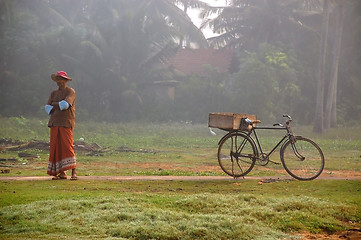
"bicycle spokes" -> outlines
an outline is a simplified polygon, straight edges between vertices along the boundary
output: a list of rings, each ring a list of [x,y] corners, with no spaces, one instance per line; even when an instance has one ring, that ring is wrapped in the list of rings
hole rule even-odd
[[[293,144],[290,140],[285,144],[281,150],[281,160],[284,167],[287,172],[292,176],[297,179],[302,180],[310,180],[314,179],[320,175],[323,170],[324,166],[324,158],[323,153],[319,146],[311,140],[303,137],[296,137],[297,141]]]
[[[254,164],[255,149],[251,142],[247,138],[247,137],[242,134],[237,133],[227,137],[221,141],[218,152],[218,160],[221,167],[227,174],[235,177],[244,176],[250,171]]]

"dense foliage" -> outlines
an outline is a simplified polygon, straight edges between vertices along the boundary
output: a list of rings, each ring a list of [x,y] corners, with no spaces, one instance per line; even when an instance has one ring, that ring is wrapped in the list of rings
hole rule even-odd
[[[158,0],[101,0],[85,0],[81,1],[63,0],[0,0],[0,90],[0,116],[45,116],[43,106],[55,85],[50,79],[50,74],[63,69],[74,79],[70,84],[77,92],[77,119],[89,119],[105,121],[131,121],[136,120],[161,121],[180,120],[206,123],[208,112],[240,112],[255,113],[262,119],[272,121],[284,113],[292,114],[301,123],[311,123],[314,119],[317,89],[316,79],[318,68],[322,7],[317,1],[266,1],[230,1],[230,8],[209,8],[202,1]],[[337,110],[339,123],[350,121],[357,122],[361,117],[360,45],[360,1],[346,1],[342,45],[339,62],[337,97]],[[208,43],[215,48],[234,48],[241,62],[240,71],[233,74],[220,73],[209,67],[207,76],[185,76],[159,66],[181,46],[207,47]],[[203,7],[204,20],[209,13],[218,12],[219,17],[208,23],[220,36],[206,40],[199,29],[194,26],[185,11],[191,7]],[[152,82],[177,80],[174,99],[161,101],[148,91]],[[333,1],[330,9],[329,32],[334,32],[335,10],[337,1]],[[329,36],[329,45],[333,46],[335,39]],[[328,59],[332,59],[332,53],[329,49]]]

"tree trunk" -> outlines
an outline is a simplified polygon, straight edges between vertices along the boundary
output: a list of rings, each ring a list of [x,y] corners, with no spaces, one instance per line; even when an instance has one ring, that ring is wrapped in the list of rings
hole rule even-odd
[[[332,127],[337,127],[337,115],[336,111],[337,93],[338,72],[339,60],[341,51],[341,47],[343,28],[343,23],[345,7],[343,2],[339,2],[335,9],[336,22],[335,29],[335,38],[333,47],[333,51],[331,74],[326,104],[325,117],[325,129]]]
[[[323,126],[324,118],[324,100],[325,78],[325,68],[326,64],[327,46],[328,24],[329,17],[329,13],[328,0],[324,0],[323,5],[323,12],[321,29],[320,48],[318,68],[317,85],[316,107],[315,116],[314,126],[313,130],[316,132],[322,133],[324,129],[324,124]]]

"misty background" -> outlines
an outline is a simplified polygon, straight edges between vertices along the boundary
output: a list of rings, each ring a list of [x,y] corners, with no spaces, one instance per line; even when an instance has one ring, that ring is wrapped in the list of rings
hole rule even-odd
[[[42,118],[46,117],[44,106],[50,93],[56,86],[49,76],[60,70],[66,71],[74,80],[68,84],[75,89],[77,94],[77,121],[88,120],[111,122],[143,121],[151,122],[183,121],[206,124],[209,112],[233,112],[255,114],[265,122],[272,122],[280,118],[283,113],[288,113],[300,124],[314,125],[314,130],[320,132],[332,127],[360,124],[361,112],[361,1],[357,0],[280,0],[258,1],[241,0],[227,1],[226,7],[213,7],[202,1],[188,0],[0,0],[0,117],[20,116]],[[182,72],[170,63],[181,50],[188,50],[195,54],[203,49],[232,52],[232,64],[226,72],[210,64],[203,64],[201,73]],[[207,38],[194,22],[194,10],[200,13],[201,27],[213,31]]]

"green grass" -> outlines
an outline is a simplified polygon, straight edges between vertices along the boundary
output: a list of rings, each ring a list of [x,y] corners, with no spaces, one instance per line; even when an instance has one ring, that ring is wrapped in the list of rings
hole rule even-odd
[[[231,178],[225,181],[77,181],[0,181],[0,239],[202,239],[301,239],[299,233],[329,234],[354,228],[360,228],[361,208],[360,180],[315,180],[310,182],[288,181],[261,184],[252,180],[235,180]],[[226,132],[213,128],[217,135],[211,135],[206,124],[169,123],[165,124],[78,122],[74,134],[74,140],[84,138],[87,143],[97,143],[105,151],[91,156],[86,152],[77,151],[77,168],[80,176],[91,175],[97,176],[106,175],[224,175],[218,164],[216,154],[219,140]],[[294,129],[295,133],[312,139],[320,145],[326,157],[324,176],[345,176],[360,175],[361,167],[361,128],[333,129],[321,135],[312,133],[312,126],[301,126]],[[0,169],[10,169],[10,174],[1,174],[0,178],[4,176],[45,176],[49,151],[36,149],[0,150],[0,158],[9,160],[0,162]],[[20,118],[0,118],[0,139],[11,139],[15,143],[35,140],[48,141],[49,133],[45,120]],[[281,165],[270,165],[266,167],[256,166],[249,175],[258,176],[287,176]],[[279,137],[280,132],[259,132],[265,150],[270,150]],[[39,158],[27,159],[17,157],[20,151],[39,155]],[[278,151],[271,159],[280,163]],[[126,148],[131,152],[117,151]]]
[[[226,132],[216,129],[212,129],[217,133],[216,137],[210,134],[207,124],[167,123],[158,124],[146,123],[112,123],[78,122],[74,132],[74,141],[84,138],[87,143],[96,143],[108,151],[94,156],[88,156],[88,153],[77,151],[78,168],[80,175],[218,175],[224,174],[218,165],[216,154],[219,140]],[[326,163],[324,174],[331,175],[350,170],[360,175],[361,165],[361,127],[355,127],[343,129],[333,129],[321,135],[312,133],[312,126],[295,126],[294,130],[296,134],[311,138],[321,146],[325,155]],[[46,125],[46,120],[19,118],[0,118],[0,139],[9,139],[24,142],[35,140],[44,141],[49,141],[49,131]],[[11,171],[9,175],[45,175],[48,151],[27,149],[16,151],[0,151],[0,158],[10,159],[15,158],[17,162],[5,162],[4,166],[9,166]],[[270,131],[260,130],[259,133],[262,145],[265,151],[269,151],[278,141],[282,135],[283,131]],[[266,167],[256,166],[249,175],[263,176],[286,175],[281,165],[270,164]],[[38,154],[40,158],[31,160],[18,158],[17,154],[22,151]],[[278,150],[270,157],[273,161],[280,162]],[[119,148],[128,148],[134,152],[118,152]]]
[[[351,222],[360,224],[360,181],[316,180],[312,182],[286,181],[259,185],[256,181],[211,181],[207,182],[157,181],[81,181],[75,182],[67,181],[1,182],[0,213],[0,239],[52,239],[59,235],[63,238],[80,239],[109,239],[114,238],[137,239],[295,239],[298,232],[331,233],[349,228]]]

